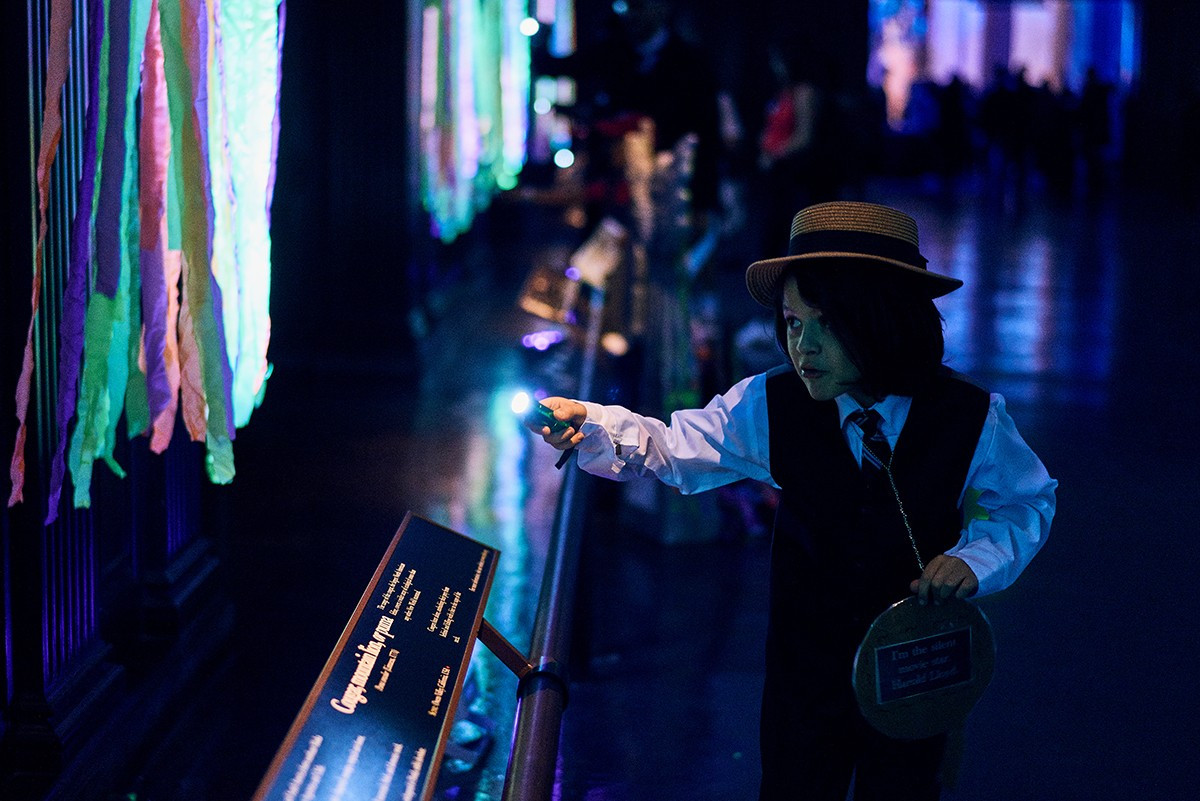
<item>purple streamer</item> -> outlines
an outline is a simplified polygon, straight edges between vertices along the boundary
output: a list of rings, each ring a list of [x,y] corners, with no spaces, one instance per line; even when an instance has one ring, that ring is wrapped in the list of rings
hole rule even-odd
[[[276,174],[280,128],[280,108],[282,73],[282,58],[286,17],[286,0],[279,0],[278,11],[277,36],[277,60],[275,110],[272,123],[272,142],[269,173],[266,188],[266,221],[269,229],[271,222],[271,211],[273,203],[273,195],[276,179]]]
[[[87,300],[92,208],[96,174],[97,140],[99,125],[99,88],[100,56],[105,26],[102,0],[88,0],[88,17],[90,24],[88,47],[88,105],[84,132],[82,173],[78,182],[77,205],[72,225],[71,250],[68,278],[64,293],[60,329],[59,370],[59,386],[56,417],[58,440],[51,467],[51,477],[46,526],[57,519],[65,468],[64,459],[68,438],[68,426],[76,406],[83,347]]]
[[[147,400],[152,422],[171,404],[176,393],[170,386],[165,363],[165,354],[167,337],[168,289],[165,279],[161,243],[156,240],[160,247],[140,250],[140,269],[142,292],[142,313],[145,330]]]
[[[125,128],[129,63],[129,36],[130,10],[127,3],[112,3],[111,14],[113,18],[109,22],[109,65],[106,134],[100,180],[100,193],[96,210],[95,240],[96,260],[95,289],[110,299],[115,298],[121,274],[123,232],[119,223],[123,204],[123,189],[126,155]]]

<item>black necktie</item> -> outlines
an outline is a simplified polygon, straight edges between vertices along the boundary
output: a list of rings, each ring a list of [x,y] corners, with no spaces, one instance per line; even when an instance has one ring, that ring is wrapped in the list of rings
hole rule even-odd
[[[859,427],[863,434],[861,468],[868,485],[872,487],[877,485],[879,477],[889,467],[892,453],[890,447],[879,427],[882,417],[873,410],[853,412],[849,420]]]
[[[925,566],[895,484],[890,479],[892,451],[886,439],[880,430],[881,416],[873,410],[853,412],[848,419],[860,428],[863,434],[861,468],[869,494],[884,493],[880,486],[890,485],[891,493],[894,497],[901,517],[920,570],[924,572]],[[884,482],[879,479],[884,472],[889,473],[889,480]]]

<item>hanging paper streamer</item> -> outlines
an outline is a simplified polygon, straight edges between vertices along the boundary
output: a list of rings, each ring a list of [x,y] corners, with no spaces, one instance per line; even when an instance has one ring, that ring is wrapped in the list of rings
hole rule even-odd
[[[224,331],[219,323],[223,310],[221,291],[211,268],[213,252],[213,220],[212,185],[206,154],[209,142],[207,88],[209,41],[211,27],[207,5],[201,0],[168,1],[160,4],[161,29],[172,131],[172,160],[178,160],[179,189],[171,198],[178,199],[183,257],[183,314],[188,321],[206,409],[204,434],[207,445],[209,478],[217,483],[227,483],[233,479],[231,451],[234,431],[230,398],[231,369],[226,353]],[[193,359],[191,347],[184,346],[186,358]],[[188,376],[190,364],[183,371]]]
[[[498,100],[500,111],[498,129],[500,135],[499,158],[494,161],[492,168],[497,186],[503,190],[515,187],[518,175],[524,165],[529,127],[529,100],[531,88],[531,57],[528,39],[521,31],[521,25],[527,14],[527,3],[516,0],[502,0],[499,34],[501,43],[500,56],[500,91]]]
[[[130,382],[131,387],[145,386],[143,397],[127,396],[127,414],[131,430],[150,430],[152,452],[162,453],[170,442],[180,398],[179,311],[179,285],[181,273],[181,253],[169,245],[167,204],[171,141],[158,7],[154,1],[147,27],[143,60],[140,154],[139,220],[141,305],[143,318],[142,341],[137,366],[145,378],[144,383]],[[203,437],[203,410],[201,406],[198,422],[185,419],[188,431],[199,425],[198,439]],[[139,413],[144,399],[145,413]]]
[[[42,288],[43,250],[48,228],[47,212],[49,200],[50,171],[62,136],[63,124],[60,108],[63,87],[66,81],[70,58],[69,35],[73,17],[73,0],[52,0],[50,12],[50,28],[47,46],[47,72],[41,134],[36,170],[39,223],[31,297],[31,316],[16,393],[16,407],[18,426],[10,468],[11,488],[9,507],[22,500],[25,474],[24,450],[27,432],[26,420],[32,387],[34,325],[39,308]]]
[[[118,2],[109,9],[107,61],[107,117],[95,218],[95,279],[88,300],[84,347],[84,365],[77,412],[77,422],[72,437],[69,463],[75,489],[74,502],[77,507],[89,506],[92,465],[97,459],[105,461],[117,476],[125,475],[113,456],[117,426],[129,376],[129,339],[139,317],[138,306],[131,306],[131,279],[136,275],[138,252],[136,102],[150,1],[138,0],[127,7]]]
[[[219,8],[216,67],[210,72],[209,98],[219,104],[219,113],[210,113],[210,157],[216,225],[214,271],[226,302],[236,304],[236,313],[224,314],[226,348],[233,371],[232,400],[236,425],[243,426],[261,400],[268,372],[266,353],[270,333],[269,308],[269,210],[268,203],[234,204],[238,198],[268,199],[273,176],[279,59],[279,18],[275,3],[258,0],[223,0]]]
[[[233,480],[233,436],[261,401],[268,374],[270,252],[269,223],[277,147],[283,5],[274,0],[89,0],[85,19],[73,20],[73,0],[51,0],[45,99],[37,164],[38,216],[29,334],[17,390],[18,431],[12,460],[10,505],[23,499],[27,411],[32,391],[34,326],[41,302],[43,249],[47,231],[51,171],[64,129],[59,107],[71,62],[70,30],[87,39],[87,94],[77,206],[70,233],[70,255],[58,339],[57,447],[51,458],[47,522],[55,520],[66,471],[70,466],[76,507],[89,506],[92,467],[99,460],[123,476],[113,450],[122,412],[130,435],[148,434],[153,452],[166,450],[180,412],[190,438],[207,442],[208,477],[219,484]]]
[[[82,353],[89,278],[97,164],[104,137],[104,120],[99,111],[105,106],[107,87],[107,66],[103,57],[106,45],[103,0],[89,0],[87,9],[91,25],[88,38],[87,61],[89,79],[86,118],[83,142],[82,170],[76,194],[78,201],[72,225],[69,270],[63,298],[59,337],[58,391],[56,420],[58,433],[57,446],[52,459],[46,526],[55,521],[64,475],[65,452],[68,439],[68,425],[75,410]]]
[[[528,37],[518,32],[527,12],[527,3],[520,0],[430,0],[423,9],[421,40],[421,101],[420,124],[421,183],[424,206],[430,213],[432,234],[449,243],[468,229],[477,213],[485,208],[497,191],[512,188],[523,164],[528,126],[527,106],[530,82],[530,47]]]

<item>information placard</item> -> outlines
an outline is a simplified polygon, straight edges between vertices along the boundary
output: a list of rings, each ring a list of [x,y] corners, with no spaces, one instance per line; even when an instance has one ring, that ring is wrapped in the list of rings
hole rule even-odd
[[[877,701],[881,704],[969,682],[972,678],[971,657],[971,628],[961,628],[953,631],[906,642],[876,648]]]
[[[437,773],[500,552],[409,513],[390,544],[331,655],[258,788],[253,801],[373,801],[429,799],[433,794]]]

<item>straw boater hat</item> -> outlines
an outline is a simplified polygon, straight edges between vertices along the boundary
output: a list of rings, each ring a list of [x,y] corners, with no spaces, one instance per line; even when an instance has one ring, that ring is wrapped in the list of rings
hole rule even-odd
[[[778,283],[785,270],[806,260],[853,259],[878,263],[880,268],[897,275],[908,275],[925,287],[931,298],[940,297],[963,285],[961,280],[930,272],[926,267],[927,260],[919,253],[917,225],[910,216],[892,208],[871,203],[838,201],[810,206],[800,211],[793,220],[787,256],[754,262],[747,269],[746,282],[751,296],[763,306],[773,307]]]

